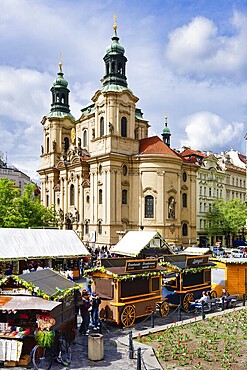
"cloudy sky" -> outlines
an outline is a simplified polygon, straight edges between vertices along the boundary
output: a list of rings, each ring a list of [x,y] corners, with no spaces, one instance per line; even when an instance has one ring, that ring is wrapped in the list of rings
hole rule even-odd
[[[118,34],[128,59],[127,68],[128,86],[139,99],[138,107],[142,109],[144,116],[151,124],[149,135],[160,135],[164,126],[165,116],[168,115],[168,125],[172,133],[171,145],[174,149],[184,145],[201,150],[210,150],[216,153],[232,149],[245,153],[245,140],[247,117],[247,0],[0,0],[0,135],[1,141],[0,150],[8,159],[8,165],[14,165],[34,179],[39,178],[36,172],[40,163],[40,148],[43,139],[40,121],[50,111],[51,99],[50,88],[58,72],[59,55],[62,54],[64,76],[69,83],[71,112],[78,119],[80,115],[80,109],[89,103],[95,91],[101,87],[100,81],[104,73],[104,63],[102,59],[113,34],[113,14],[117,15]]]

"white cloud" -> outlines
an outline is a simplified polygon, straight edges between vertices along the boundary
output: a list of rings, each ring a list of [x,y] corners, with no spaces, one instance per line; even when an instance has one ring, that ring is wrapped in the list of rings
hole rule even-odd
[[[225,122],[222,118],[215,114],[208,112],[198,112],[194,114],[189,116],[184,119],[184,123],[186,127],[185,131],[188,138],[180,142],[181,147],[182,145],[189,146],[194,149],[203,150],[207,149],[210,150],[216,147],[219,151],[236,140],[239,140],[239,133],[243,131],[244,124],[240,122],[233,122],[229,123]]]
[[[169,40],[166,51],[166,56],[172,68],[181,74],[187,74],[199,79],[204,78],[241,78],[246,74],[247,60],[247,46],[246,42],[247,36],[247,17],[235,11],[231,25],[231,34],[227,34],[221,35],[216,25],[210,20],[204,17],[196,17],[188,24],[178,28],[171,32],[169,36]]]

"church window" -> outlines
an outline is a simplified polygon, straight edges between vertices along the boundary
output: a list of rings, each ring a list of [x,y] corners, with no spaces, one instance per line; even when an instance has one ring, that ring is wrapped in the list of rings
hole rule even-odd
[[[183,223],[182,226],[182,236],[187,236],[188,234],[188,225],[185,223]]]
[[[111,72],[114,73],[115,73],[115,62],[113,61],[111,65]]]
[[[104,119],[105,118],[101,117],[100,122],[100,137],[103,137],[104,135]]]
[[[149,195],[145,197],[145,218],[153,218],[154,216],[154,200],[153,196]]]
[[[49,204],[49,195],[47,193],[46,198],[46,205],[48,208]]]
[[[99,220],[98,225],[98,234],[101,235],[102,235],[102,222],[103,221]]]
[[[128,171],[128,169],[126,165],[123,165],[122,172],[123,170],[123,175],[126,176]]]
[[[183,181],[186,182],[187,180],[187,176],[186,172],[183,172],[182,177]]]
[[[187,205],[187,195],[188,194],[184,193],[182,195],[182,201],[183,207],[185,207],[186,209]]]
[[[89,224],[88,219],[85,223],[85,234],[89,234]]]
[[[209,189],[209,197],[213,196],[212,195],[212,191],[210,187]]]
[[[119,62],[118,64],[118,68],[117,72],[120,74],[122,74],[122,69],[123,71],[122,65],[123,64]]]
[[[106,65],[106,75],[110,74],[109,73],[109,71],[110,67],[108,62]]]
[[[99,175],[102,175],[102,165],[100,163],[99,168]]]
[[[64,149],[66,152],[69,148],[69,139],[70,138],[66,137],[64,139]]]
[[[59,103],[60,99],[59,94],[58,92],[56,95],[56,102]]]
[[[71,206],[75,204],[75,191],[73,183],[70,187],[70,204]]]
[[[86,197],[86,202],[89,203],[90,202],[90,198],[88,194]]]
[[[103,202],[103,193],[101,188],[99,191],[99,204],[102,204]]]
[[[83,135],[83,147],[87,147],[87,130],[84,130]]]
[[[47,137],[46,144],[47,148],[45,149],[47,149],[47,153],[49,153],[50,150],[49,145],[50,147],[49,141],[50,143],[49,137]]]
[[[127,137],[127,121],[126,117],[122,117],[121,122],[121,136],[123,137]]]
[[[127,190],[125,189],[123,190],[122,191],[122,204],[126,205],[127,203]]]
[[[62,93],[61,102],[62,103],[64,104],[65,102],[65,95],[63,94]]]

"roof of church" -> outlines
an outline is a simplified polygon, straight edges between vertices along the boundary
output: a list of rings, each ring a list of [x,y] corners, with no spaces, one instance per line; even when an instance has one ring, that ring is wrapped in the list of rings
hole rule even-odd
[[[171,149],[157,136],[152,136],[154,137],[145,138],[140,140],[140,146],[139,153],[142,154],[161,154],[178,158],[180,158],[178,154],[177,154]]]
[[[206,154],[205,154],[198,150],[193,150],[189,148],[188,148],[182,152],[181,155],[182,157],[193,156],[198,156],[203,158],[206,157]]]

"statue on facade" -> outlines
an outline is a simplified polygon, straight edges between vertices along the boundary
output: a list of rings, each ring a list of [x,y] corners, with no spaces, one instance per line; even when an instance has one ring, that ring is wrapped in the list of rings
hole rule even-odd
[[[112,133],[114,132],[114,127],[110,121],[109,123],[109,132]]]
[[[168,218],[175,219],[175,200],[172,196],[169,200],[168,209]]]
[[[52,143],[53,147],[53,151],[56,151],[56,141],[54,139]]]

